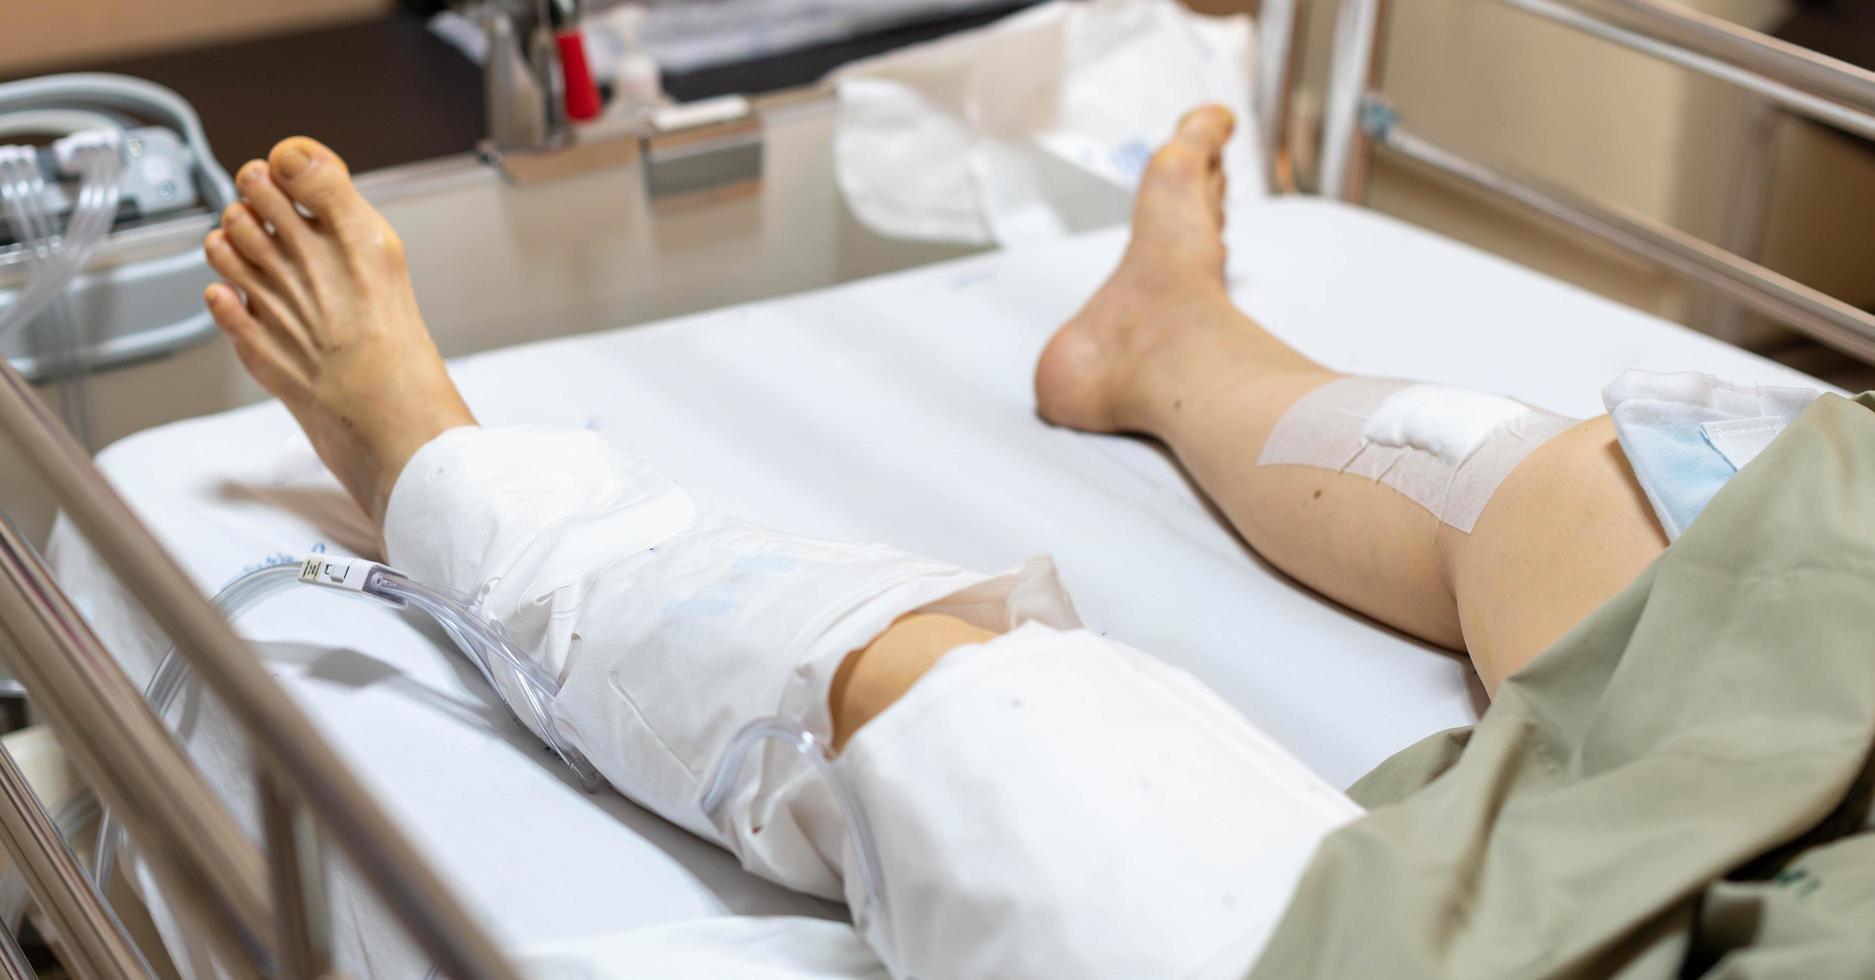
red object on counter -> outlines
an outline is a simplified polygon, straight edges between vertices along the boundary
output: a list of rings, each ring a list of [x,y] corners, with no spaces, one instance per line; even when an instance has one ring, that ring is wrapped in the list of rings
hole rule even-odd
[[[592,76],[585,52],[581,33],[576,29],[570,29],[555,35],[562,68],[565,110],[569,118],[576,121],[588,120],[598,116],[601,107],[598,89]]]

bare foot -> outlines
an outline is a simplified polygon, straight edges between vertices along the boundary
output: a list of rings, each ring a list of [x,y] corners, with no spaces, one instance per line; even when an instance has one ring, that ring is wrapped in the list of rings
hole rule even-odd
[[[1040,357],[1035,380],[1038,410],[1049,422],[1078,429],[1106,432],[1138,428],[1127,403],[1136,365],[1185,333],[1242,318],[1232,306],[1225,289],[1223,147],[1235,124],[1230,111],[1211,105],[1194,111],[1183,118],[1173,139],[1155,154],[1138,188],[1130,243],[1120,265],[1080,312],[1058,331]]]
[[[293,413],[323,461],[374,522],[380,520],[397,475],[416,450],[446,429],[474,423],[420,317],[396,233],[354,188],[343,160],[323,145],[301,136],[277,143],[266,161],[252,160],[240,169],[235,183],[245,199],[230,206],[204,244],[209,264],[226,282],[209,286],[204,298],[249,373]]]

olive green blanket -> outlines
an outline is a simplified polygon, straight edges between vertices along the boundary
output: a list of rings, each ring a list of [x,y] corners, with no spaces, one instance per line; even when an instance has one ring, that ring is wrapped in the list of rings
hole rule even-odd
[[[1393,758],[1351,790],[1372,812],[1322,844],[1253,978],[1766,978],[1875,977],[1875,833],[1870,818],[1875,742],[1875,394],[1851,400],[1825,395],[1723,489],[1686,533],[1640,578],[1508,682],[1476,728],[1436,736]]]

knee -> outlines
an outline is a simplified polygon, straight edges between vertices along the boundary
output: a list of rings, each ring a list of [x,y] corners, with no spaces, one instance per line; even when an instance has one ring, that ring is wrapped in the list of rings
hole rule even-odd
[[[997,634],[951,616],[915,612],[900,618],[868,645],[848,655],[835,674],[828,696],[833,723],[834,750],[841,749],[857,730],[901,697],[946,654],[957,647],[989,641]]]
[[[1467,647],[1489,690],[1570,630],[1598,606],[1627,586],[1666,546],[1665,537],[1629,467],[1606,416],[1579,423],[1539,447],[1518,465],[1494,493],[1470,536],[1455,536],[1449,543],[1450,562]]]

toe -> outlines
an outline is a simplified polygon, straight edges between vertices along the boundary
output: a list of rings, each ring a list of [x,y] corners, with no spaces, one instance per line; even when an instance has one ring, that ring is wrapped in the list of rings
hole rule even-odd
[[[262,278],[260,271],[237,251],[229,240],[228,233],[220,228],[208,233],[204,243],[204,251],[208,264],[220,276],[245,292],[251,292],[260,286]]]
[[[260,271],[270,274],[277,274],[284,260],[277,242],[267,231],[259,216],[246,203],[237,201],[224,210],[220,228],[237,253]]]
[[[1182,118],[1173,137],[1154,156],[1148,172],[1156,177],[1182,182],[1203,180],[1220,168],[1223,148],[1235,126],[1234,115],[1222,107],[1213,105],[1194,110]]]
[[[231,287],[222,283],[215,283],[206,288],[204,298],[212,318],[229,337],[237,356],[247,371],[267,390],[277,396],[284,396],[296,384],[303,387],[303,379],[281,350],[276,339],[270,335]]]
[[[376,213],[357,190],[342,159],[327,147],[307,137],[297,136],[282,141],[271,150],[269,161],[274,179],[294,201],[303,206],[318,219],[329,224],[342,235],[374,221]]]
[[[236,184],[248,204],[272,229],[274,236],[290,251],[297,253],[310,232],[306,220],[295,208],[293,202],[277,185],[266,162],[256,160],[246,163],[236,174]]]
[[[230,242],[225,231],[218,229],[209,233],[203,247],[210,267],[225,280],[246,294],[246,308],[253,317],[279,335],[279,340],[303,351],[312,348],[299,319],[296,288],[291,284],[268,279],[256,266],[241,255]]]
[[[237,340],[250,340],[261,335],[265,331],[232,287],[225,283],[216,282],[209,285],[204,292],[205,303],[213,319],[222,330]]]
[[[1148,169],[1148,176],[1181,183],[1202,181],[1221,166],[1222,149],[1234,127],[1234,117],[1226,108],[1212,105],[1193,110],[1182,118],[1172,139],[1162,146],[1154,156]]]
[[[271,234],[252,208],[244,202],[236,202],[224,210],[221,230],[227,242],[238,256],[246,262],[256,277],[283,299],[290,301],[295,312],[303,319],[316,308],[310,301],[310,289],[300,271],[303,267],[283,252],[279,240]]]
[[[1175,139],[1188,144],[1193,149],[1207,156],[1219,154],[1235,128],[1235,117],[1231,111],[1221,105],[1206,105],[1187,113],[1180,121]]]

